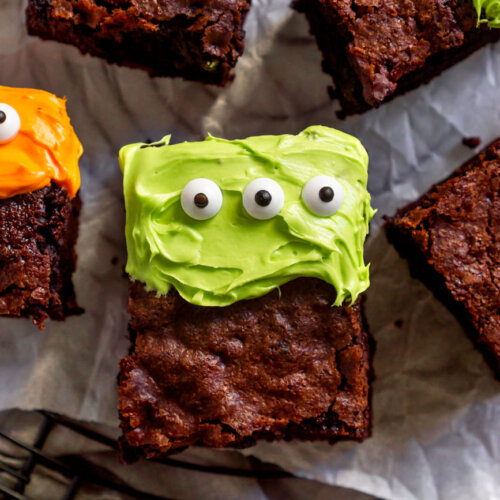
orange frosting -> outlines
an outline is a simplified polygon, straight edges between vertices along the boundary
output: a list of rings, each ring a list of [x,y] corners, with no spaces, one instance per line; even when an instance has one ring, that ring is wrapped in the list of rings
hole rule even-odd
[[[12,141],[0,145],[0,198],[8,198],[18,194],[31,192],[49,185],[51,181],[66,189],[71,199],[75,196],[80,186],[80,176],[78,161],[84,150],[72,127],[66,111],[66,101],[44,91],[31,89],[12,88],[0,86],[0,102],[12,106],[20,116],[21,126],[19,133]]]

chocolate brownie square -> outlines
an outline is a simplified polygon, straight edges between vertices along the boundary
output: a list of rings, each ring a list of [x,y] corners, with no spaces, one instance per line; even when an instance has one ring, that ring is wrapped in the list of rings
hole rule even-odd
[[[341,106],[340,117],[363,112],[424,83],[486,44],[500,39],[500,29],[489,29],[486,23],[477,28],[477,15],[472,1],[413,0],[409,1],[393,0],[384,1],[348,0],[296,0],[293,7],[306,14],[323,56],[323,70],[334,78],[335,90],[331,96],[339,99]]]
[[[75,45],[83,53],[105,58],[108,62],[147,70],[151,76],[176,76],[211,84],[223,85],[232,79],[232,70],[243,50],[244,32],[242,28],[245,17],[250,7],[250,0],[211,0],[202,2],[195,0],[175,0],[130,2],[125,0],[29,0],[27,12],[28,32],[47,40],[54,40]]]
[[[259,298],[240,301],[226,307],[207,307],[192,305],[181,298],[175,290],[163,296],[147,291],[140,282],[131,281],[129,303],[131,337],[133,344],[130,355],[122,360],[119,381],[119,410],[123,432],[122,447],[126,458],[163,456],[191,445],[241,448],[253,445],[259,439],[271,440],[290,439],[338,441],[344,439],[362,440],[371,434],[370,380],[371,343],[363,322],[360,300],[351,307],[332,307],[335,297],[335,289],[325,282],[312,278],[300,278],[288,283],[281,288]]]
[[[32,317],[34,323],[43,329],[44,320],[48,318],[63,320],[67,315],[81,312],[76,303],[72,282],[72,274],[75,268],[76,258],[74,247],[77,238],[80,203],[78,196],[80,185],[79,159],[84,151],[75,133],[66,110],[66,101],[42,90],[0,86],[0,316],[19,316]]]
[[[82,312],[76,303],[72,280],[72,276],[76,262],[76,255],[74,249],[78,231],[78,218],[81,204],[79,198],[70,199],[65,189],[53,184],[36,191],[0,200],[0,316],[19,316],[32,317],[34,323],[43,329],[44,320],[49,318],[62,321],[68,315]]]
[[[408,258],[414,274],[422,279],[462,322],[478,347],[484,354],[500,378],[500,138],[455,172],[450,178],[435,186],[417,201],[398,211],[395,216],[387,220],[386,227],[388,236],[402,255]]]

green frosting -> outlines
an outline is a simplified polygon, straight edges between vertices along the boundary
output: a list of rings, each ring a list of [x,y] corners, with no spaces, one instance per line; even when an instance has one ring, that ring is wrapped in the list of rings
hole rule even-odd
[[[489,28],[500,28],[500,0],[473,0],[474,5],[477,13],[478,20],[478,24],[483,23],[488,23]]]
[[[127,271],[131,277],[144,283],[148,289],[165,295],[173,285],[185,300],[202,306],[225,306],[240,300],[261,296],[297,277],[317,277],[333,285],[337,292],[335,304],[352,303],[369,285],[369,270],[363,259],[363,247],[369,224],[374,212],[370,205],[370,196],[366,188],[368,159],[366,151],[356,138],[336,130],[314,125],[297,135],[263,136],[231,141],[209,136],[205,141],[169,145],[170,135],[154,145],[134,144],[126,146],[120,150],[120,163],[124,176],[124,190],[126,210],[126,236],[128,252]],[[200,221],[190,218],[181,208],[180,195],[185,185],[195,178],[208,178],[218,184],[223,194],[223,203],[219,213],[209,220]],[[271,178],[280,184],[285,194],[284,206],[276,216],[267,220],[257,220],[248,215],[242,204],[242,193],[250,181],[262,177]],[[336,178],[344,189],[344,200],[340,209],[332,216],[318,217],[310,211],[301,197],[302,188],[312,178],[319,175],[328,175]]]

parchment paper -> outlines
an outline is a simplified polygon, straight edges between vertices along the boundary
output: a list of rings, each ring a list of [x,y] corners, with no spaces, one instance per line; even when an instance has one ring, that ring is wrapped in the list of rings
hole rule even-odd
[[[82,56],[72,47],[26,37],[24,26],[24,1],[0,0],[0,84],[42,88],[66,97],[73,124],[86,150],[81,162],[83,210],[77,249],[79,258],[75,281],[79,301],[87,314],[61,323],[49,322],[43,333],[24,320],[0,320],[0,408],[47,409],[81,419],[117,426],[115,381],[118,361],[128,350],[125,307],[128,281],[122,276],[125,256],[121,178],[116,159],[119,147],[134,140],[157,139],[170,132],[176,141],[200,139],[208,132],[230,138],[269,133],[295,133],[312,124],[335,126],[362,139],[371,158],[369,187],[378,213],[371,229],[374,235],[368,244],[367,257],[372,263],[372,286],[368,294],[367,317],[377,344],[374,391],[374,437],[362,444],[342,443],[332,447],[325,444],[297,443],[261,444],[245,452],[280,465],[298,475],[392,499],[500,499],[500,386],[457,322],[420,282],[410,278],[406,265],[378,231],[381,216],[410,201],[475,153],[460,144],[463,136],[480,136],[484,144],[500,134],[500,45],[487,47],[424,87],[364,115],[339,122],[325,90],[331,80],[321,72],[321,58],[304,18],[288,9],[288,0],[255,0],[247,24],[247,50],[237,66],[235,83],[223,89],[170,79],[151,79],[143,72],[110,66],[98,59]]]

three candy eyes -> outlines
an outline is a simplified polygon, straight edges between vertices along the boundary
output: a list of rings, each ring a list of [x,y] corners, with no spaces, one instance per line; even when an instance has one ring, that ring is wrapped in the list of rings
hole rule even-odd
[[[211,180],[203,178],[191,180],[184,188],[181,195],[181,205],[186,214],[197,220],[206,220],[212,218],[220,211],[223,201],[223,196],[221,190],[217,184]],[[284,204],[285,198],[283,190],[277,182],[269,178],[259,178],[250,182],[246,187],[243,193],[243,205],[246,211],[251,217],[261,220],[270,219],[279,213]],[[342,205],[344,194],[342,187],[333,177],[322,175],[313,178],[305,185],[302,191],[302,198],[309,210],[316,215],[324,217],[332,215],[338,211]]]
[[[216,183],[208,179],[201,178],[190,181],[184,188],[181,195],[181,204],[184,211],[191,217],[198,220],[207,220],[216,215],[221,209],[223,200],[222,192]],[[247,186],[243,194],[243,205],[248,214],[256,219],[263,220],[269,219],[277,215],[283,206],[285,197],[281,186],[274,180],[267,178],[261,178],[251,181]],[[302,192],[302,198],[310,210],[318,216],[329,216],[337,212],[343,202],[343,191],[341,185],[332,177],[323,175],[315,177],[306,184]],[[0,103],[0,145],[11,141],[18,135],[21,125],[20,117],[16,110],[8,104]]]
[[[208,179],[200,178],[190,181],[184,188],[181,195],[181,204],[184,211],[191,217],[198,220],[207,220],[216,215],[221,209],[223,200],[222,192],[216,183]],[[263,220],[269,219],[277,215],[283,206],[285,198],[281,186],[274,180],[267,178],[261,178],[251,181],[247,186],[243,194],[243,205],[248,214],[256,219]],[[343,191],[341,185],[332,177],[323,175],[315,177],[306,184],[302,192],[302,198],[310,210],[318,216],[330,216],[339,210],[343,200]],[[0,103],[0,145],[11,141],[18,135],[21,125],[20,117],[16,110],[8,104]]]
[[[184,187],[181,196],[181,204],[184,211],[191,217],[198,220],[210,219],[221,210],[223,199],[222,192],[216,183],[208,179],[199,178],[191,181]],[[269,219],[277,215],[283,206],[285,198],[281,186],[274,180],[267,178],[261,178],[251,181],[247,186],[243,194],[243,205],[248,214],[256,219],[263,220]],[[341,185],[332,177],[323,175],[312,178],[303,188],[302,197],[309,209],[318,216],[330,216],[339,210],[343,200],[343,191]],[[21,121],[18,113],[12,106],[0,102],[0,145],[11,141],[18,135],[21,125]]]
[[[0,144],[4,144],[9,142],[13,140],[18,134],[21,126],[21,123],[19,115],[15,109],[9,105],[4,103],[0,103]]]

